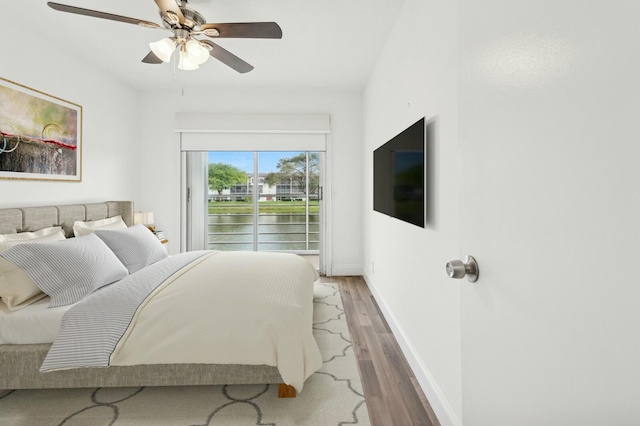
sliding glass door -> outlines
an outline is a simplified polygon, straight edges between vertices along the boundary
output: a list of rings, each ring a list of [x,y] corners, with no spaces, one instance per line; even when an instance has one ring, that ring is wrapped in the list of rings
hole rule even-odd
[[[256,247],[255,242],[256,218],[253,200],[254,191],[253,180],[255,156],[253,152],[208,152],[207,157],[207,179],[208,191],[207,196],[206,237],[207,245],[205,249],[235,251],[255,251]]]
[[[251,152],[212,151],[207,153],[207,198],[206,233],[207,249],[222,250],[243,250],[291,252],[306,255],[319,255],[321,242],[321,204],[322,198],[321,173],[322,153],[301,151],[273,152],[269,151]]]

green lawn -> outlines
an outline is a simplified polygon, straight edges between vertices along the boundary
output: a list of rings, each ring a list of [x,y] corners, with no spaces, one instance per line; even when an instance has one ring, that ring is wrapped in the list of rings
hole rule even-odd
[[[305,213],[305,201],[263,201],[259,203],[259,213]],[[209,202],[208,207],[209,214],[251,214],[253,211],[253,205],[250,201],[246,202],[222,201],[224,202]],[[309,205],[310,213],[319,213],[319,206],[318,201],[311,201]]]

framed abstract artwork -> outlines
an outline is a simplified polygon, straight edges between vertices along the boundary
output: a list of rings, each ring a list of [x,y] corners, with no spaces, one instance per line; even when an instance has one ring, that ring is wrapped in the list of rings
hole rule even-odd
[[[0,179],[28,179],[81,182],[82,172],[82,107],[78,105],[27,87],[0,77]]]

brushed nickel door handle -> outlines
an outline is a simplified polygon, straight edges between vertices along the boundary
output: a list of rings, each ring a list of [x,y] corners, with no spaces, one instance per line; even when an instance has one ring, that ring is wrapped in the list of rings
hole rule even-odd
[[[446,264],[446,269],[447,273],[450,278],[459,279],[466,277],[469,282],[474,282],[478,280],[479,274],[479,268],[477,263],[475,259],[471,256],[466,256],[464,262],[460,260],[452,260]]]

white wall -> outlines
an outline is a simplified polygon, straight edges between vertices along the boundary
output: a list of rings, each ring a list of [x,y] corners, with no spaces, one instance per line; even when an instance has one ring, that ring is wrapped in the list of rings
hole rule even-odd
[[[45,37],[37,37],[10,19],[4,19],[0,29],[0,37],[4,41],[0,48],[0,77],[79,105],[83,106],[82,182],[60,182],[13,180],[0,180],[0,207],[29,206],[112,200],[136,200],[139,188],[132,183],[136,181],[136,166],[139,158],[136,116],[137,93],[129,87],[65,52],[63,47],[49,43]],[[24,45],[29,46],[28,56],[24,50]],[[17,33],[21,43],[14,43]]]
[[[366,277],[401,342],[442,423],[472,426],[640,425],[640,290],[634,270],[639,254],[640,222],[640,146],[640,4],[635,0],[606,3],[535,1],[504,2],[499,0],[446,2],[407,0],[367,85],[364,102],[364,266]],[[435,220],[423,230],[372,212],[371,151],[423,115],[436,120],[437,128],[429,191]],[[444,263],[469,253],[480,262],[480,280],[475,284],[445,278]]]
[[[202,90],[178,88],[174,91],[147,92],[142,96],[140,124],[144,136],[139,143],[148,161],[142,161],[139,168],[142,193],[137,204],[138,208],[153,211],[157,226],[165,231],[170,240],[169,249],[173,254],[179,250],[180,214],[180,156],[178,135],[174,132],[175,114],[180,112],[241,113],[327,113],[331,115],[331,172],[333,188],[332,201],[332,267],[334,275],[347,274],[361,274],[362,230],[360,223],[362,208],[361,190],[362,186],[362,103],[360,93],[336,92],[315,90],[218,90],[208,89]]]
[[[375,294],[414,370],[443,425],[458,422],[461,416],[460,327],[459,286],[452,283],[445,273],[445,262],[458,257],[459,237],[459,183],[456,86],[457,76],[456,6],[454,2],[407,0],[390,35],[367,85],[364,98],[364,245],[364,276]],[[373,156],[372,151],[423,116],[433,121],[435,133],[427,154],[427,224],[425,229],[404,223],[373,211],[372,190]]]

